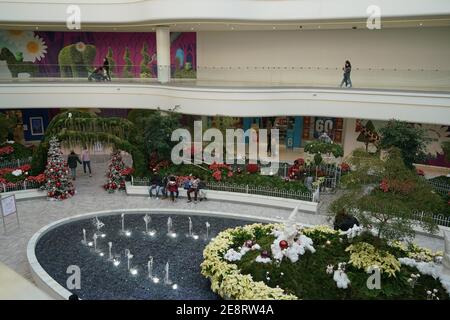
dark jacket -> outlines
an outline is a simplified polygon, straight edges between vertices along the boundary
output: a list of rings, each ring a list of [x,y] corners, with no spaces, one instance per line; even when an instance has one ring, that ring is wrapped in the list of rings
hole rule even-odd
[[[162,186],[162,180],[159,174],[155,174],[152,178],[151,183],[152,185],[161,186]]]
[[[69,169],[70,168],[76,168],[77,166],[77,162],[81,164],[82,163],[78,156],[79,155],[74,154],[70,154],[67,161]]]

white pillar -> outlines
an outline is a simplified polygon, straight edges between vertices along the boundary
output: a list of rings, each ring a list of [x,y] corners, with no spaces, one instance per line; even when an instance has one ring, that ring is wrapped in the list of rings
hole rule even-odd
[[[156,27],[156,42],[157,54],[158,76],[158,81],[162,83],[169,82],[170,78],[170,32],[169,27],[166,26]]]

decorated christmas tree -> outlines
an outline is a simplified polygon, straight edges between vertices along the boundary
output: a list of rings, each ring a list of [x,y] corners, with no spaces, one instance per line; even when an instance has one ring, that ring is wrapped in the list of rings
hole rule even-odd
[[[107,181],[105,185],[103,186],[105,190],[111,193],[117,190],[125,190],[125,183],[126,177],[132,173],[132,169],[125,166],[125,164],[122,158],[120,150],[116,150],[118,151],[113,151],[111,155],[111,159],[109,163],[107,173],[106,172]]]
[[[50,146],[49,147],[46,168],[44,174],[46,183],[40,188],[47,191],[47,195],[49,199],[63,200],[69,198],[74,195],[75,191],[74,187],[69,176],[69,171],[67,166],[67,162],[63,159],[59,141],[56,137],[52,137],[49,142]]]

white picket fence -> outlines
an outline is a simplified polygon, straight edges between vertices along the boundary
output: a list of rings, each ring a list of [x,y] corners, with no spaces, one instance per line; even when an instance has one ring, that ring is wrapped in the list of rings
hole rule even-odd
[[[11,161],[4,161],[0,162],[0,169],[5,168],[16,168],[26,164],[31,164],[32,158],[33,157],[28,157],[30,158],[19,159]]]
[[[436,215],[432,215],[424,212],[414,212],[414,216],[416,220],[421,221],[425,221],[423,220],[428,219],[431,217],[436,224],[441,226],[450,227],[450,216],[445,216],[441,214]]]
[[[205,184],[209,190],[232,192],[267,196],[299,200],[314,202],[319,202],[319,188],[316,189],[314,193],[308,192],[302,192],[290,190],[284,190],[275,188],[268,186],[263,187],[259,186],[246,185],[225,183],[215,182],[209,182]],[[131,182],[132,186],[149,186],[151,181],[147,178],[142,178],[132,177]]]
[[[23,190],[36,189],[40,188],[40,184],[36,182],[32,181],[28,181],[24,180],[25,181],[21,182],[5,184],[4,183],[0,184],[0,193],[6,192],[17,191]]]

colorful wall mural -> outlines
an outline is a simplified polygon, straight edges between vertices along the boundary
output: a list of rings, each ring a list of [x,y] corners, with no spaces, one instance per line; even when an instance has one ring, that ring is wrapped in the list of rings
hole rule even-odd
[[[18,77],[22,76],[41,77],[87,77],[89,72],[103,64],[104,57],[108,57],[112,77],[135,78],[153,78],[157,76],[156,44],[156,36],[154,32],[125,32],[121,33],[99,32],[51,32],[0,30],[0,71],[1,77]],[[173,32],[171,36],[171,69],[172,77],[195,78],[196,74],[196,33],[187,33]]]
[[[427,158],[422,164],[445,167],[450,167],[450,163],[447,161],[442,148],[442,143],[446,141],[450,141],[450,126],[426,124],[417,124],[416,122],[415,126],[423,129],[430,140],[426,150]],[[380,128],[386,125],[387,121],[367,120],[357,119],[355,129],[356,136],[355,147],[364,147],[367,145],[368,151],[376,151],[375,140],[380,139],[378,133]]]

